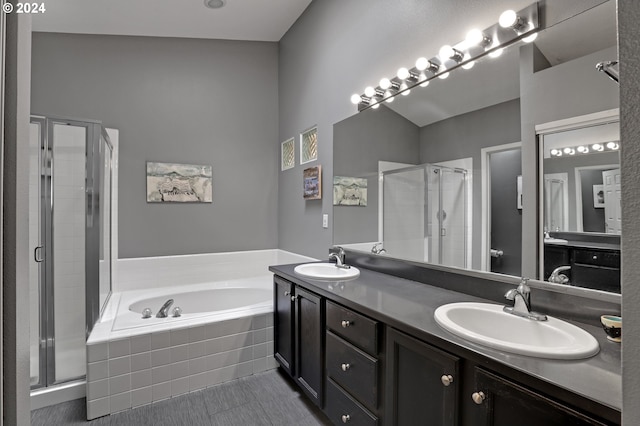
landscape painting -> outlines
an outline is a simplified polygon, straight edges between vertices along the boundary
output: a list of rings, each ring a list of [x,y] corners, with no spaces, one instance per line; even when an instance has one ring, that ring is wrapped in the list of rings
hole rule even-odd
[[[333,205],[350,206],[367,206],[367,179],[362,178],[334,176],[333,187]]]
[[[146,166],[147,184],[147,202],[158,203],[212,203],[212,167],[209,165],[198,165],[167,163],[147,162]]]

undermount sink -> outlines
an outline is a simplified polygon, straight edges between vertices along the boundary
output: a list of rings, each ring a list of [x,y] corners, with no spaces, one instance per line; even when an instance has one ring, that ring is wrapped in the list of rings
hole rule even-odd
[[[462,302],[443,305],[437,308],[434,314],[436,322],[446,330],[458,336],[476,343],[507,352],[543,358],[560,359],[579,359],[591,357],[600,351],[597,340],[592,335],[578,327],[564,321],[551,317],[546,321],[537,321],[517,316],[503,311],[503,305],[484,303]]]
[[[546,243],[568,243],[568,240],[564,239],[554,238],[545,238],[544,241]]]
[[[296,266],[293,271],[301,276],[321,280],[331,280],[333,281],[353,279],[360,275],[360,271],[354,267],[345,268],[336,266],[336,263],[310,263]]]

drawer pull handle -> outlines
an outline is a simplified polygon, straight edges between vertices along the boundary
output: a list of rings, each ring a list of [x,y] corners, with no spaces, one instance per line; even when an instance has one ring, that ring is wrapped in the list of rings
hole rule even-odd
[[[348,363],[344,363],[340,365],[342,366],[341,367],[342,371],[346,372],[346,371],[350,369],[350,364]]]
[[[449,386],[452,382],[453,384],[454,379],[452,375],[444,375],[441,377],[441,381],[444,386]]]
[[[352,324],[351,322],[347,320],[343,320],[341,323],[341,325],[343,328],[347,328],[348,327]]]
[[[593,255],[592,258],[593,260],[597,260],[598,256],[597,258],[597,255]]]
[[[481,391],[479,392],[474,392],[472,395],[472,399],[475,403],[479,405],[483,403],[486,398],[485,394]]]
[[[294,295],[295,296],[291,296],[291,301],[294,302],[296,301],[296,296]]]
[[[342,418],[342,422],[346,424],[347,423],[350,421],[350,415],[346,414],[347,415],[342,415],[341,420]]]

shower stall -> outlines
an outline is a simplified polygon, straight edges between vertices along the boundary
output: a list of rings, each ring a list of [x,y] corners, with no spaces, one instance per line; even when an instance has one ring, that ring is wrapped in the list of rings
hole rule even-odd
[[[471,267],[469,224],[467,170],[431,164],[424,164],[381,172],[382,188],[382,238],[386,252],[391,255],[411,260],[464,268]]]
[[[112,229],[113,147],[109,135],[99,122],[39,116],[32,116],[30,125],[29,234],[31,252],[30,267],[30,317],[31,389],[35,390],[84,379],[86,372],[86,339],[110,294],[112,270]]]

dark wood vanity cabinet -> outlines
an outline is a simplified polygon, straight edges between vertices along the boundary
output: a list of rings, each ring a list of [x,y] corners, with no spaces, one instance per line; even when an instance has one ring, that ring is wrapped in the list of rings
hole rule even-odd
[[[321,408],[323,399],[324,369],[324,335],[323,331],[324,319],[324,299],[317,295],[276,276],[274,280],[274,356],[282,368],[295,380],[310,399]]]
[[[511,426],[516,424],[520,426],[534,426],[603,425],[607,424],[595,418],[590,417],[529,388],[480,368],[475,368],[475,391],[471,396],[473,403],[469,410],[468,418],[474,420],[474,425]]]
[[[569,285],[575,284],[582,287],[620,293],[620,269],[621,263],[619,250],[614,250],[578,247],[569,245],[544,244],[544,280],[548,280],[554,269],[560,266],[570,266],[571,269],[561,272],[569,278]]]
[[[387,328],[386,339],[386,352],[387,362],[386,377],[387,395],[385,403],[386,417],[386,425],[410,426],[422,424],[450,426],[459,424],[460,372],[460,358],[391,328]]]
[[[331,300],[328,295],[319,295],[302,286],[276,276],[274,280],[275,302],[274,319],[275,357],[283,370],[290,374],[307,396],[320,407],[333,423],[363,426],[442,425],[484,426],[489,425],[547,426],[620,424],[620,413],[567,391],[560,390],[549,384],[456,346],[436,344],[426,336],[414,336]]]

